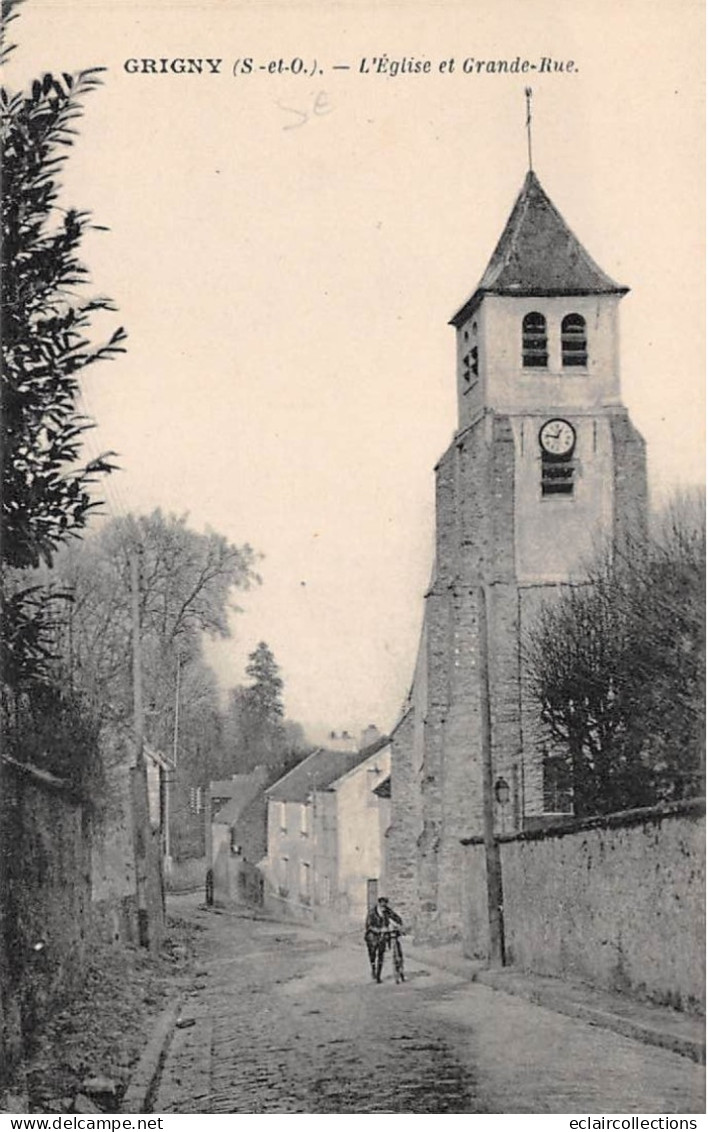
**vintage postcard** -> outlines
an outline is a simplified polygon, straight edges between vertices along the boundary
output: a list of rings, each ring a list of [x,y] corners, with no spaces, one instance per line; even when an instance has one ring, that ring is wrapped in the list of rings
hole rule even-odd
[[[293,0],[5,0],[3,81],[3,729],[0,890],[3,1111],[89,1119],[120,1112],[170,1130],[189,1114],[474,1114],[487,1121],[537,1114],[570,1128],[697,1128],[704,1104],[704,592],[705,134],[704,7],[696,0]]]

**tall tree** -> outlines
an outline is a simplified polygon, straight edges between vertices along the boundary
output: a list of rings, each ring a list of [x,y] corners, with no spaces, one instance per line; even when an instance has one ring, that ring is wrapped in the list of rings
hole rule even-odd
[[[233,594],[259,582],[255,569],[256,555],[249,545],[235,546],[216,532],[199,533],[189,528],[185,517],[166,516],[159,509],[148,515],[114,519],[79,547],[69,547],[59,559],[55,573],[59,586],[73,595],[64,626],[63,648],[71,679],[91,697],[103,721],[129,720],[132,708],[131,659],[130,558],[135,553],[140,561],[140,616],[146,702],[153,741],[167,747],[173,715],[177,672],[180,667],[183,699],[193,690],[195,700],[204,693],[205,681],[216,698],[213,680],[205,675],[192,681],[191,670],[206,670],[202,654],[202,637],[226,638],[230,635],[229,612],[238,609]]]
[[[247,690],[248,699],[252,710],[265,722],[278,726],[284,714],[282,699],[283,681],[272,651],[266,643],[261,641],[256,648],[249,656],[246,673],[253,683]]]
[[[52,664],[53,606],[37,583],[30,584],[23,576],[27,568],[51,562],[60,546],[83,529],[96,502],[92,493],[98,479],[111,468],[110,453],[81,465],[82,437],[91,424],[78,409],[79,376],[94,362],[112,357],[123,348],[124,331],[118,327],[104,344],[93,342],[90,330],[94,313],[115,309],[106,297],[81,298],[89,273],[78,257],[81,240],[91,224],[89,212],[60,206],[59,176],[74,140],[85,96],[99,84],[99,69],[88,69],[74,76],[45,74],[22,93],[0,88],[0,137],[3,177],[0,211],[0,299],[3,315],[0,382],[0,602],[4,629],[0,641],[0,723],[3,734],[3,754],[34,763],[70,780],[76,791],[90,799],[99,769],[95,725],[80,699],[56,682]],[[27,842],[24,807],[4,805],[0,811],[0,1008],[4,1023],[0,1043],[0,1085],[6,1084],[18,1051],[12,1024],[27,1025],[22,1013],[34,997],[32,978],[27,978],[31,938],[18,894],[24,889]],[[0,62],[4,64],[11,49],[5,31],[17,14],[18,0],[1,0]],[[8,772],[0,758],[0,779]],[[0,797],[9,797],[2,783]]]
[[[226,741],[230,750],[229,763],[240,772],[252,769],[258,765],[277,767],[282,765],[287,746],[282,697],[283,683],[279,667],[269,646],[263,640],[249,656],[246,673],[253,683],[232,690],[228,710]]]
[[[77,407],[80,372],[96,361],[112,357],[123,348],[124,330],[118,327],[105,344],[94,344],[87,334],[95,311],[116,309],[107,297],[80,298],[77,290],[88,282],[88,271],[78,258],[78,249],[91,221],[89,212],[57,207],[59,192],[57,176],[67,156],[65,149],[73,144],[73,122],[81,116],[83,97],[98,86],[100,69],[91,69],[74,76],[45,74],[28,92],[12,94],[2,87],[3,192],[2,197],[2,372],[3,418],[2,473],[3,490],[2,527],[2,558],[9,566],[24,567],[51,561],[61,543],[85,526],[89,512],[97,505],[91,493],[98,476],[110,469],[109,454],[78,467],[82,435],[93,426]]]
[[[140,608],[145,736],[148,743],[176,762],[170,795],[173,856],[203,852],[203,820],[189,810],[190,789],[216,778],[222,762],[222,711],[216,678],[203,656],[203,637],[226,638],[231,634],[230,611],[238,609],[233,596],[259,580],[254,568],[257,556],[248,545],[236,546],[216,532],[198,533],[188,526],[186,518],[155,511],[149,515],[114,519],[90,537],[68,547],[58,556],[53,574],[57,586],[72,598],[66,605],[58,641],[66,680],[87,700],[102,729],[104,758],[107,764],[125,759],[125,746],[115,737],[130,734],[133,708],[132,662],[131,557],[137,555],[140,565]]]
[[[6,626],[3,669],[12,678],[26,680],[45,675],[47,644],[52,632],[39,591],[23,592],[22,580],[11,571],[51,562],[59,547],[85,527],[90,512],[98,505],[92,491],[101,475],[111,470],[111,452],[80,465],[83,434],[93,425],[78,408],[79,379],[86,368],[123,350],[124,330],[118,327],[103,344],[93,341],[90,328],[95,313],[116,309],[105,296],[81,297],[90,275],[78,256],[82,238],[92,225],[89,211],[60,207],[60,173],[76,135],[75,123],[82,115],[84,97],[100,84],[100,67],[73,74],[45,74],[22,93],[0,88],[3,183],[0,217],[2,231],[1,294],[3,317],[2,352],[2,443],[0,447],[2,593]],[[15,14],[16,4],[3,2],[3,33]],[[2,58],[10,51],[2,40]]]

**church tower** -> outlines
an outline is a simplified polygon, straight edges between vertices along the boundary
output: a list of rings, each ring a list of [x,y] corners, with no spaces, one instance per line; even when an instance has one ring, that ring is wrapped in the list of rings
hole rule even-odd
[[[551,599],[561,585],[583,578],[587,562],[599,548],[646,519],[646,468],[644,444],[620,401],[618,307],[628,289],[613,281],[590,257],[545,192],[533,171],[529,171],[498,243],[476,289],[450,321],[456,332],[458,426],[454,440],[436,467],[436,563],[425,603],[424,626],[412,690],[392,739],[392,822],[387,844],[387,884],[422,938],[452,939],[460,932],[460,839],[482,833],[480,658],[480,587],[486,593],[495,820],[498,832],[512,833],[569,813],[573,803],[542,747],[534,708],[525,690],[522,643],[541,603]]]

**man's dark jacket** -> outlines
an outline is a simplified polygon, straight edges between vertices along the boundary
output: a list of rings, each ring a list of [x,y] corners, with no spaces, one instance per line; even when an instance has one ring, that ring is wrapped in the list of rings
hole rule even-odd
[[[380,938],[380,933],[389,928],[391,921],[400,925],[402,922],[402,918],[389,907],[381,908],[377,905],[372,908],[367,915],[365,929],[365,938],[367,941]]]

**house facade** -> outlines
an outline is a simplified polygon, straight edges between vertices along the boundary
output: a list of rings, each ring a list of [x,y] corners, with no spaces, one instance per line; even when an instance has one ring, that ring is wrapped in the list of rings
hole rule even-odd
[[[390,744],[386,738],[376,743],[368,756],[324,790],[317,791],[314,800],[316,846],[315,871],[316,883],[320,886],[319,899],[322,905],[329,904],[340,917],[363,923],[368,909],[382,892],[381,883],[382,862],[380,827],[381,801],[375,790],[390,774]]]
[[[261,860],[266,850],[266,806],[264,792],[268,777],[268,769],[262,766],[247,774],[237,774],[226,780],[213,781],[210,785],[210,842],[212,863],[224,849],[255,864]],[[261,806],[253,806],[260,800]]]
[[[358,751],[319,748],[267,789],[267,856],[261,867],[266,881],[266,898],[275,909],[310,918],[316,905],[330,903],[332,877],[327,874],[315,882],[315,866],[318,853],[328,860],[336,853],[336,825],[326,798],[316,805],[316,796],[333,782],[353,768],[364,756]]]
[[[386,841],[386,884],[422,939],[455,939],[461,934],[461,839],[483,832],[483,742],[488,723],[494,792],[489,801],[496,831],[508,833],[538,825],[569,808],[569,797],[554,780],[557,765],[543,746],[522,663],[524,641],[542,603],[583,577],[585,565],[601,546],[645,524],[647,499],[645,447],[620,401],[618,307],[627,288],[613,281],[588,255],[534,175],[530,170],[480,284],[450,320],[456,335],[457,432],[436,468],[436,553],[411,691],[392,735],[391,826]],[[489,686],[488,710],[482,688]]]
[[[238,774],[227,780],[211,782],[208,803],[210,822],[208,833],[209,858],[213,884],[213,899],[215,904],[262,903],[262,880],[257,867],[266,850],[266,802],[264,790],[268,775],[267,768],[261,766],[246,774]]]
[[[327,915],[356,919],[366,915],[367,899],[376,898],[381,869],[379,801],[375,789],[390,771],[390,750],[388,741],[382,737],[365,749],[356,751],[320,749],[309,756],[266,791],[268,810],[268,854],[261,867],[266,880],[266,901],[272,908],[305,918]]]
[[[379,783],[374,792],[378,799],[379,841],[379,859],[380,865],[379,894],[387,895],[389,887],[386,869],[387,849],[387,839],[391,823],[391,781],[390,773]],[[389,743],[388,756],[390,769],[391,748]]]

